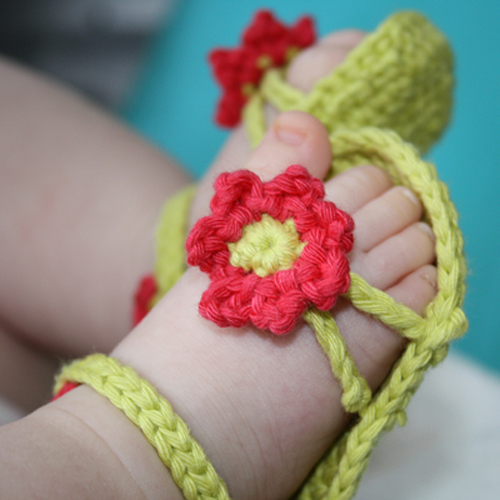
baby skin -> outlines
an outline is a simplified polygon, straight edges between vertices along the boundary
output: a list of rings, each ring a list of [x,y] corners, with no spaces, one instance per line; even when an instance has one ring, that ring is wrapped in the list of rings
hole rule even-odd
[[[221,329],[198,315],[197,305],[209,279],[196,268],[191,268],[138,326],[127,336],[123,318],[115,320],[85,292],[69,311],[45,315],[46,337],[29,329],[31,319],[16,320],[23,306],[2,308],[5,325],[16,325],[21,337],[58,354],[86,355],[98,346],[138,372],[163,394],[190,428],[236,500],[289,498],[350,419],[340,404],[341,390],[330,369],[328,360],[307,325],[281,338],[249,327]],[[0,428],[0,483],[8,498],[60,498],[181,499],[182,495],[140,431],[115,407],[88,387],[81,386],[19,421]],[[434,242],[431,228],[421,221],[422,207],[416,196],[407,188],[395,187],[386,173],[370,165],[360,165],[324,183],[328,199],[352,215],[356,225],[354,247],[349,256],[351,270],[420,314],[436,294],[436,276]],[[191,214],[191,224],[207,213],[214,179],[219,173],[243,168],[255,172],[266,182],[293,164],[303,165],[313,176],[323,179],[328,172],[332,153],[325,128],[314,117],[297,111],[278,115],[269,108],[269,130],[260,145],[251,153],[242,129],[235,131],[201,184]],[[134,167],[124,154],[126,181],[133,182],[134,196],[124,201],[114,194],[110,203],[133,203],[138,209],[130,212],[131,225],[113,230],[115,250],[126,238],[127,228],[139,228],[130,239],[131,255],[138,262],[123,280],[110,304],[126,318],[134,282],[153,265],[149,238],[162,202],[158,192],[171,193],[185,182],[180,174],[169,184],[169,171],[160,168],[161,160],[137,140],[132,160],[141,166]],[[404,348],[404,341],[394,332],[350,306],[347,301],[340,301],[332,313],[362,376],[376,390]],[[288,77],[291,83],[308,91],[316,79],[329,72],[364,35],[350,31],[333,34],[299,55],[291,65]],[[80,285],[98,276],[104,264],[86,256],[86,270],[71,271],[72,256],[62,263]],[[98,240],[115,223],[101,219],[99,229],[86,227],[99,249],[104,244]],[[128,133],[107,122],[103,126],[119,143]],[[93,290],[103,300],[113,295],[113,284],[103,283],[103,290]],[[133,168],[141,168],[149,156],[152,166],[135,178]],[[38,350],[44,373],[50,372],[51,362]],[[116,268],[108,248],[103,251],[110,269]],[[90,198],[99,201],[107,195],[96,188]],[[120,159],[111,151],[105,161],[113,165]],[[63,224],[56,219],[51,229],[62,232]],[[78,320],[93,312],[93,319]],[[86,327],[90,333],[77,337]],[[39,291],[31,290],[33,301]]]

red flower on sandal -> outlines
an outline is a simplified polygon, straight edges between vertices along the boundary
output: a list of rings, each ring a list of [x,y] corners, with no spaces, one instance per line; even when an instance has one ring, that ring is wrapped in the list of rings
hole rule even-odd
[[[200,219],[193,228],[186,242],[189,263],[210,275],[211,283],[203,295],[199,307],[201,315],[222,327],[241,327],[250,323],[261,329],[268,329],[278,335],[287,333],[296,325],[307,308],[312,305],[324,311],[333,307],[339,295],[346,292],[350,284],[347,254],[352,248],[354,223],[351,217],[324,198],[325,194],[323,183],[310,175],[304,167],[295,164],[266,184],[255,173],[243,170],[220,175],[215,184],[216,192],[211,202],[212,215]]]
[[[134,295],[133,324],[135,326],[141,322],[142,320],[148,313],[152,307],[151,303],[158,290],[156,280],[153,275],[146,275],[141,281],[137,290]]]
[[[209,60],[213,67],[214,77],[223,89],[223,94],[217,108],[216,121],[220,126],[235,127],[240,121],[242,109],[250,96],[257,86],[266,70],[271,67],[279,67],[289,62],[298,51],[311,45],[315,39],[315,32],[312,18],[306,16],[299,19],[296,24],[288,28],[277,20],[270,11],[262,10],[256,14],[251,24],[244,32],[241,46],[234,49],[214,49],[209,56]]]

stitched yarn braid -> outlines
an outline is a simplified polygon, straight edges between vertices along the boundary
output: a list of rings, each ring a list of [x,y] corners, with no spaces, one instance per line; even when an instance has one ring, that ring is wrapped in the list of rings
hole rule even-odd
[[[94,354],[65,366],[57,378],[54,390],[55,395],[68,382],[88,385],[105,397],[124,413],[134,424],[140,428],[150,444],[155,447],[161,460],[170,470],[175,482],[189,500],[215,499],[220,500],[229,499],[225,483],[218,475],[201,448],[191,435],[186,425],[174,411],[168,401],[161,397],[150,383],[139,377],[133,369],[122,365],[116,360],[101,354]]]
[[[185,271],[186,254],[185,247],[185,241],[187,229],[187,223],[192,201],[196,192],[196,185],[191,185],[181,190],[175,195],[165,204],[156,233],[156,255],[162,255],[162,259],[156,259],[155,266],[155,277],[157,277],[157,292],[151,305],[154,305],[177,281]]]
[[[409,342],[403,354],[393,367],[391,373],[368,405],[359,410],[359,421],[334,446],[318,466],[303,488],[298,499],[349,499],[354,495],[369,458],[382,432],[390,430],[397,421],[402,426],[406,421],[405,410],[412,396],[419,386],[426,369],[442,361],[446,355],[449,342],[462,335],[467,330],[467,321],[461,308],[464,296],[466,271],[462,236],[457,224],[457,213],[449,198],[447,187],[439,181],[434,166],[420,159],[414,147],[402,141],[396,133],[370,128],[357,131],[346,131],[334,133],[330,138],[335,158],[332,167],[332,176],[358,164],[372,164],[388,172],[396,185],[409,186],[420,198],[424,208],[424,217],[432,227],[436,238],[436,248],[438,279],[438,290],[436,298],[427,306],[423,318],[385,293],[369,285],[358,275],[351,273],[351,286],[345,297],[359,310],[369,314],[407,338]]]

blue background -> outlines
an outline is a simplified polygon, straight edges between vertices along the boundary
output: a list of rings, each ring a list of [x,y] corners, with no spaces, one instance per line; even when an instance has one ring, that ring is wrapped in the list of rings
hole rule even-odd
[[[448,185],[461,217],[461,226],[464,233],[469,267],[468,294],[465,307],[470,323],[469,334],[455,344],[458,349],[500,372],[500,230],[500,157],[500,0],[416,1],[412,2],[380,0],[320,1],[275,0],[266,2],[223,0],[184,0],[180,5],[174,17],[155,40],[135,91],[123,112],[126,119],[140,132],[179,160],[195,175],[202,175],[228,134],[214,126],[212,118],[218,91],[210,76],[206,55],[210,49],[220,46],[232,47],[238,43],[240,34],[258,8],[271,8],[280,19],[289,23],[305,13],[315,16],[319,34],[324,35],[332,31],[352,27],[370,31],[395,11],[408,9],[419,10],[445,33],[453,46],[456,58],[456,77],[455,108],[453,122],[441,142],[431,152],[430,159],[436,163],[441,177]]]

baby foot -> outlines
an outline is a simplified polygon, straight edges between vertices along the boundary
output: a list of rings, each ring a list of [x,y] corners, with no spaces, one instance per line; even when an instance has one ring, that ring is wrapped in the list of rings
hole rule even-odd
[[[436,293],[436,267],[426,265],[434,260],[427,255],[429,249],[423,250],[413,247],[411,242],[416,231],[425,231],[432,240],[432,231],[428,225],[417,223],[422,215],[422,208],[412,191],[402,187],[393,187],[386,195],[386,204],[377,212],[377,205],[365,207],[360,221],[356,221],[356,240],[361,233],[361,240],[356,243],[351,256],[351,270],[360,274],[371,284],[385,291],[392,286],[391,295],[421,314]],[[316,45],[299,53],[288,68],[287,79],[290,84],[308,93],[318,80],[331,73],[364,38],[367,33],[352,29],[333,33],[318,41]],[[208,214],[208,204],[214,192],[213,187],[214,180],[222,172],[240,169],[251,153],[245,129],[241,125],[230,137],[210,170],[201,182],[191,210],[190,227],[201,217]],[[388,190],[392,184],[387,174],[376,168],[366,166],[361,169],[355,169],[337,178],[337,182],[346,183],[344,187],[335,190],[330,197],[339,207],[350,213],[361,207],[352,204],[362,190],[375,189],[384,178],[383,187]],[[394,361],[394,348],[397,356],[405,345],[400,336],[393,336],[393,343],[386,345],[388,334],[382,334],[378,342],[373,341],[379,331],[378,327],[364,325],[372,330],[369,338],[359,343],[359,348],[367,351],[369,357],[378,346],[383,346],[376,357],[378,361],[374,365],[385,364],[388,370]],[[263,180],[269,180],[293,163],[292,154],[283,153],[283,157],[279,159],[265,153],[256,152],[250,159],[251,167]],[[312,141],[310,152],[314,159],[308,159],[304,164],[313,175],[323,179],[328,169],[318,168],[317,164],[328,165],[331,160],[331,149],[322,147],[324,135],[316,130],[308,139]],[[409,261],[418,263],[420,257],[425,258],[417,267],[411,268],[415,275],[404,269],[403,258],[393,262],[392,254],[377,246],[391,234],[401,233],[408,225],[408,231],[393,242],[400,247],[400,253],[410,250]],[[303,139],[300,132],[302,123],[311,119],[304,114],[296,114],[285,119],[291,124],[289,128],[284,127],[279,120],[273,124],[276,132],[287,137],[293,143]],[[365,322],[369,320],[340,301],[337,309],[336,320],[339,325],[350,325],[354,321]],[[278,111],[268,104],[266,114],[269,125],[278,115]],[[421,280],[425,281],[426,294],[422,301],[413,286],[422,287]],[[373,368],[374,387],[381,383],[385,375],[376,376],[377,369]],[[404,285],[396,280],[392,276],[404,277]],[[347,196],[340,191],[347,189],[351,194]],[[376,191],[374,196],[380,195],[383,191]],[[366,260],[369,253],[373,261]],[[401,269],[395,269],[398,264],[403,265]],[[251,159],[259,154],[259,160]],[[352,341],[360,340],[354,335]],[[391,216],[388,207],[393,207]],[[433,242],[431,246],[433,256],[434,247]],[[383,361],[385,354],[389,359]]]
[[[289,495],[295,490],[332,441],[344,428],[348,420],[340,403],[341,390],[331,373],[327,360],[308,327],[281,339],[231,329],[221,331],[195,314],[200,296],[207,286],[207,278],[192,268],[148,319],[148,323],[170,324],[175,333],[169,333],[170,343],[167,366],[187,356],[183,354],[186,341],[197,367],[192,366],[193,379],[185,386],[178,386],[178,374],[163,372],[161,379],[149,370],[150,380],[158,382],[174,406],[187,419],[196,437],[207,436],[202,444],[221,475],[228,480],[233,495],[260,498]],[[350,255],[351,268],[370,283],[420,313],[435,295],[436,270],[432,263],[434,259],[434,245],[430,227],[420,222],[422,207],[413,193],[404,187],[393,187],[388,175],[374,167],[361,165],[325,183],[327,197],[353,216],[356,226],[354,248]],[[262,143],[252,155],[242,128],[233,134],[200,187],[191,215],[191,224],[208,213],[208,201],[213,193],[213,180],[220,172],[246,168],[255,172],[266,182],[293,164],[302,164],[316,177],[324,178],[331,162],[331,151],[326,132],[317,119],[303,113],[293,112],[282,115],[274,121]],[[358,368],[374,390],[379,386],[406,344],[399,335],[355,309],[346,301],[340,301],[334,315]],[[288,78],[291,84],[308,91],[316,79],[328,73],[364,35],[359,32],[349,31],[332,35],[298,56],[289,69]],[[198,421],[198,401],[213,401],[202,422]],[[133,334],[123,345],[135,346],[125,349],[137,352]],[[222,414],[231,427],[231,431],[220,422]],[[269,108],[267,114],[270,120],[278,113]],[[128,362],[120,346],[116,354]],[[163,327],[159,327],[157,342],[161,342]],[[187,393],[192,403],[182,402]],[[256,451],[238,454],[240,449]],[[221,443],[216,437],[225,435]]]
[[[350,421],[340,402],[342,391],[332,374],[329,362],[309,327],[305,326],[286,336],[277,337],[250,327],[221,329],[198,315],[198,303],[208,284],[207,276],[192,267],[132,333],[113,351],[112,356],[133,367],[165,396],[188,425],[235,498],[288,498],[301,484],[311,469]],[[436,294],[433,233],[428,226],[420,222],[422,208],[417,198],[407,189],[393,186],[387,174],[374,167],[366,165],[354,168],[325,183],[327,198],[352,215],[356,224],[354,248],[349,256],[352,270],[362,276],[371,284],[420,313]],[[234,133],[200,188],[192,212],[192,222],[207,214],[214,179],[220,172],[245,168],[255,172],[266,182],[293,164],[301,164],[314,176],[324,179],[331,162],[331,150],[326,131],[316,119],[303,113],[291,112],[279,116],[272,124],[260,146],[251,154],[242,129]],[[77,400],[84,391],[102,410],[87,411],[83,419],[102,430],[107,420],[114,422],[102,432],[125,466],[133,471],[135,481],[147,489],[154,484],[159,497],[167,491],[176,494],[170,477],[139,432],[132,438],[114,408],[104,407],[97,395],[83,386],[54,403],[71,412],[82,407]],[[394,332],[353,308],[347,301],[340,301],[334,311],[334,316],[359,371],[374,390],[379,386],[404,347],[404,341]],[[296,58],[288,76],[304,88],[311,83],[306,75],[328,73],[323,57],[337,63],[350,46],[334,42],[362,36],[358,33],[349,32],[325,40],[307,53],[310,57]],[[318,69],[315,73],[306,66],[308,60],[317,61]],[[119,437],[118,427],[123,427],[124,440]],[[143,461],[140,469],[136,464],[138,454]]]
[[[198,315],[197,306],[209,280],[196,268],[191,268],[149,315],[114,351],[113,356],[134,367],[164,394],[187,423],[236,498],[286,498],[294,492],[334,439],[344,428],[349,420],[340,403],[341,389],[332,375],[328,360],[307,325],[281,338],[249,327],[221,329]],[[417,198],[406,188],[394,187],[386,174],[375,167],[360,166],[333,178],[325,184],[327,198],[352,214],[356,225],[355,246],[350,255],[351,268],[371,283],[420,313],[435,295],[434,245],[430,228],[419,221],[422,209]],[[301,164],[317,177],[324,178],[331,162],[330,144],[324,127],[313,116],[291,111],[279,116],[260,145],[240,167],[255,171],[266,181],[282,172],[289,164]],[[358,312],[345,301],[334,310],[334,315],[359,370],[374,389],[379,385],[405,345],[399,336],[374,320]]]

